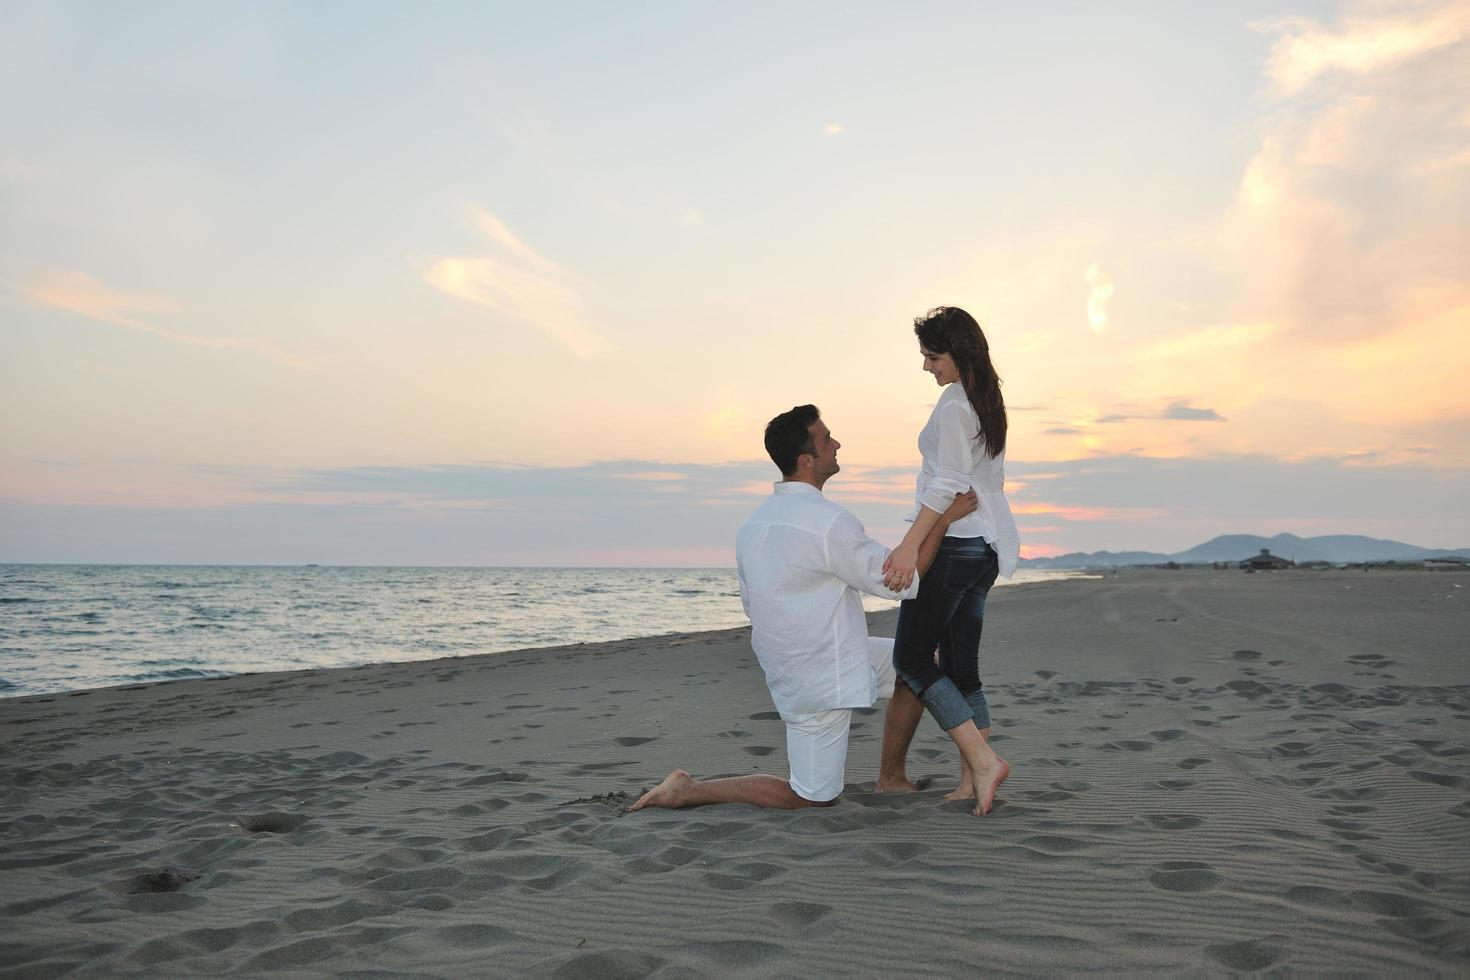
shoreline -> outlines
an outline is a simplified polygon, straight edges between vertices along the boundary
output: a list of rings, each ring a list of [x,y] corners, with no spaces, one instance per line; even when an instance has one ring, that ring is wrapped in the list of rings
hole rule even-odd
[[[700,776],[785,770],[784,736],[748,642],[748,628],[420,661],[155,683],[0,700],[0,831],[7,843],[0,975],[201,975],[231,971],[305,976],[370,971],[403,978],[495,973],[555,976],[1002,972],[1461,971],[1470,966],[1470,745],[1461,638],[1470,631],[1470,574],[1343,576],[1340,572],[1206,575],[1152,571],[1009,587],[992,593],[983,648],[998,750],[1014,767],[993,814],[981,819],[942,799],[956,778],[949,740],[926,718],[910,752],[910,774],[929,781],[918,794],[874,793],[883,703],[855,714],[844,796],[835,808],[788,813],[733,806],[625,814],[621,807],[676,766]],[[904,950],[921,907],[931,952],[919,962]],[[891,634],[896,610],[870,615],[871,631]]]
[[[641,626],[620,613],[609,619],[607,609],[637,608],[641,595],[623,596],[601,588],[591,600],[571,582],[557,608],[536,611],[552,622],[564,614],[577,624],[568,639],[505,645],[485,622],[463,623],[463,602],[440,629],[356,631],[338,621],[298,620],[287,631],[259,635],[260,608],[249,608],[256,596],[193,600],[215,616],[202,624],[220,632],[196,639],[199,656],[193,656],[186,641],[170,635],[166,652],[155,653],[137,636],[149,627],[132,622],[130,632],[116,634],[123,651],[108,650],[108,633],[83,637],[85,648],[64,654],[45,649],[27,650],[43,644],[24,628],[16,629],[18,648],[0,658],[0,701],[231,677],[350,668],[375,664],[430,662],[468,657],[512,655],[613,642],[649,642],[690,632],[715,632],[748,626],[737,595],[720,593],[722,605],[712,614],[708,594],[697,600],[706,604],[687,613],[701,628],[623,634],[627,629]],[[398,641],[392,658],[355,663],[338,649]],[[111,608],[76,602],[64,615],[101,616],[105,622],[129,618],[121,598]],[[57,676],[62,662],[87,663],[90,657],[108,662],[106,683],[85,675],[104,672],[93,669],[74,679]],[[338,631],[337,647],[307,648],[305,655],[290,656],[292,639],[305,644],[319,632]],[[507,617],[521,617],[520,624],[539,618],[533,613],[479,607],[478,619],[504,623]],[[216,611],[230,608],[231,601],[242,603],[256,618],[244,626]],[[1048,573],[1045,579],[1003,584],[1004,589],[1076,579],[1081,573]],[[425,658],[414,646],[421,643],[471,647],[462,653],[436,651]],[[177,632],[198,623],[179,623],[177,606],[154,610]],[[669,623],[675,600],[651,610],[654,622]],[[252,643],[269,643],[269,655],[251,655]],[[607,627],[602,637],[590,637],[593,622]],[[49,641],[60,645],[75,638],[60,633]],[[589,601],[601,604],[601,609],[584,605]],[[294,662],[274,664],[268,661],[289,659]],[[732,568],[729,586],[736,585]]]

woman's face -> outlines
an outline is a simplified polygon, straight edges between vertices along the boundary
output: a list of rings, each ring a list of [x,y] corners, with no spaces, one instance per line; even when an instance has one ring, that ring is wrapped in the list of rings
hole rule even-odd
[[[944,386],[960,380],[959,373],[950,353],[938,354],[926,349],[921,342],[920,349],[924,359],[923,369],[934,376],[937,384]]]

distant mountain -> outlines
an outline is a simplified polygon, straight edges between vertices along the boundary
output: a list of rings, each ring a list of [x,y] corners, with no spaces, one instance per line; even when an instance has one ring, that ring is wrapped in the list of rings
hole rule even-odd
[[[1346,563],[1373,561],[1400,561],[1453,556],[1470,558],[1470,548],[1454,549],[1427,549],[1405,543],[1356,535],[1331,535],[1306,538],[1284,533],[1269,538],[1253,535],[1222,535],[1182,552],[1171,554],[1144,552],[1112,552],[1074,553],[1048,558],[1022,560],[1022,566],[1038,569],[1059,569],[1159,564],[1169,561],[1184,563],[1234,562],[1259,554],[1262,549],[1299,563],[1315,561]]]
[[[1160,553],[1144,552],[1116,552],[1102,551],[1090,553],[1071,553],[1047,558],[1029,559],[1022,559],[1020,563],[1023,567],[1041,569],[1065,569],[1091,567],[1105,567],[1160,564],[1172,560],[1172,556]]]

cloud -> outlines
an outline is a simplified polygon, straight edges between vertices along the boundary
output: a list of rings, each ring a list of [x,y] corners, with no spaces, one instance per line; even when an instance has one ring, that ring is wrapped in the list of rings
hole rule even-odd
[[[555,264],[525,244],[493,213],[474,205],[469,205],[469,211],[474,224],[489,238],[507,252],[516,257],[525,260],[530,264],[552,272],[557,272]]]
[[[1066,521],[1089,522],[1112,521],[1123,521],[1132,522],[1158,518],[1167,512],[1162,507],[1105,507],[1069,505],[1036,501],[1012,503],[1012,512],[1018,516],[1031,516],[1044,515]]]
[[[775,470],[767,460],[704,465],[664,461],[626,460],[562,467],[535,467],[496,463],[278,471],[233,467],[181,467],[145,461],[103,472],[91,461],[63,482],[68,488],[93,487],[94,498],[49,496],[46,471],[67,463],[29,464],[23,481],[0,488],[0,550],[15,560],[60,561],[420,564],[731,564],[737,527],[769,491]],[[1104,550],[1180,551],[1223,533],[1360,533],[1434,547],[1470,546],[1470,518],[1461,502],[1470,496],[1470,475],[1425,465],[1363,464],[1376,447],[1364,446],[1359,454],[1286,460],[1251,454],[1165,459],[1120,455],[1063,463],[1007,462],[1017,484],[1010,496],[1029,554]],[[910,467],[845,468],[826,487],[827,496],[852,510],[880,543],[895,544],[906,529],[900,518],[912,507]],[[683,474],[679,493],[661,492],[667,482],[634,478],[657,473]],[[184,493],[149,494],[157,486],[183,486],[210,497],[191,501]],[[137,497],[127,499],[111,489],[122,477],[136,482]]]
[[[420,272],[427,283],[445,294],[533,326],[577,357],[592,357],[605,351],[607,344],[597,329],[591,324],[571,274],[521,241],[500,218],[487,210],[471,205],[468,209],[473,224],[496,246],[495,254],[436,258],[423,264]]]
[[[1084,281],[1089,285],[1089,293],[1087,301],[1087,313],[1090,326],[1095,333],[1101,333],[1109,324],[1107,305],[1114,294],[1114,285],[1110,277],[1103,273],[1098,264],[1094,262],[1085,270]]]
[[[667,470],[647,470],[649,471],[631,472],[617,474],[618,478],[632,480],[659,482],[682,481],[689,477],[683,472]]]
[[[1213,409],[1206,408],[1202,409],[1189,406],[1186,400],[1178,400],[1167,406],[1161,417],[1165,419],[1184,421],[1227,421],[1224,417],[1220,415]]]
[[[1454,2],[1354,4],[1334,27],[1303,18],[1254,25],[1274,38],[1265,73],[1273,99],[1262,122],[1259,146],[1240,179],[1235,207],[1220,236],[1235,253],[1253,290],[1254,317],[1277,323],[1285,340],[1327,345],[1350,343],[1437,315],[1470,297],[1463,271],[1470,266],[1470,186],[1461,169],[1470,159],[1470,135],[1465,124],[1470,100],[1464,65],[1470,62],[1470,5]]]
[[[1260,22],[1252,26],[1278,36],[1268,60],[1267,74],[1279,93],[1288,96],[1300,93],[1328,73],[1366,74],[1391,70],[1423,54],[1456,45],[1470,37],[1470,9],[1460,2],[1441,4],[1416,3],[1362,6],[1363,13],[1349,16],[1343,26],[1334,30],[1306,17]]]
[[[39,277],[22,290],[36,304],[73,313],[104,322],[143,330],[170,337],[169,332],[133,318],[135,313],[177,313],[177,304],[161,296],[139,293],[127,293],[110,288],[94,277],[80,271],[60,271]]]
[[[1227,421],[1215,409],[1191,407],[1189,398],[1175,398],[1158,410],[1139,410],[1124,405],[1124,410],[1116,411],[1085,419],[1072,420],[1064,423],[1055,423],[1057,427],[1045,430],[1046,434],[1065,435],[1078,435],[1087,433],[1094,426],[1136,421]]]
[[[36,306],[71,313],[92,320],[143,332],[172,342],[215,349],[233,349],[254,352],[289,367],[304,369],[313,366],[309,360],[285,352],[271,342],[255,338],[238,338],[201,336],[164,328],[138,315],[178,313],[180,308],[171,300],[154,294],[125,292],[111,288],[95,277],[77,270],[64,270],[41,275],[22,287],[21,292]]]

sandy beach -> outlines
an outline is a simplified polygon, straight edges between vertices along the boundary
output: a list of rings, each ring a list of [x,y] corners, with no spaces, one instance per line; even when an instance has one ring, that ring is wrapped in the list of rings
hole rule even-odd
[[[299,977],[954,975],[963,972],[1463,972],[1470,968],[1470,576],[1459,573],[1126,571],[1118,576],[997,589],[987,615],[984,661],[998,750],[1014,767],[989,818],[940,799],[956,780],[949,740],[926,718],[911,757],[911,775],[930,777],[918,794],[874,794],[882,703],[854,723],[846,792],[836,808],[789,813],[734,806],[624,814],[624,806],[676,765],[698,776],[785,771],[784,740],[744,629],[438,661],[161,684],[0,701],[4,775],[0,782],[0,977],[265,975]],[[892,612],[870,616],[871,631],[892,636]]]

